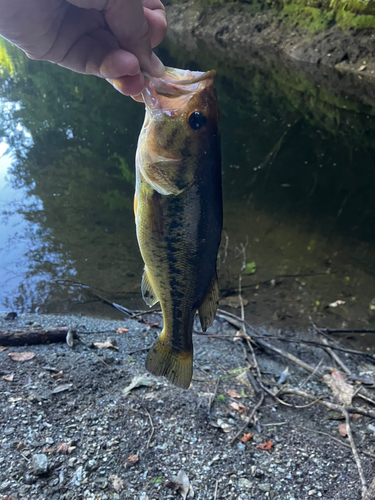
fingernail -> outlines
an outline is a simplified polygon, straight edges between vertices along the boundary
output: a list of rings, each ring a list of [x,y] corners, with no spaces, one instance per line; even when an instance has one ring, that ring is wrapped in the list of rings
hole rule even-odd
[[[153,72],[153,76],[162,76],[165,72],[165,68],[163,64],[159,58],[157,57],[155,53],[152,53],[151,60],[151,67]]]

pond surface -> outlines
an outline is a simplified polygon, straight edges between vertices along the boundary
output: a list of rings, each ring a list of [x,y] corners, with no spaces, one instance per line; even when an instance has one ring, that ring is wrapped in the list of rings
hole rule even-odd
[[[315,70],[310,73],[275,56],[229,59],[223,50],[217,57],[202,41],[189,48],[168,39],[158,52],[166,65],[204,70],[217,69],[216,86],[220,103],[223,159],[224,229],[219,265],[221,297],[237,294],[240,272],[248,319],[254,324],[279,328],[307,326],[311,315],[318,325],[339,328],[375,328],[375,313],[369,305],[375,296],[375,102],[370,85],[354,76],[322,72],[320,80]],[[74,285],[70,280],[93,287],[100,296],[131,308],[145,308],[140,296],[140,283],[143,266],[136,241],[132,203],[134,188],[134,155],[144,113],[142,105],[120,95],[105,81],[72,73],[51,64],[27,60],[17,49],[6,46],[13,64],[2,75],[1,122],[3,140],[0,147],[0,310],[110,314],[112,310],[86,289]],[[328,305],[340,301],[336,308]]]

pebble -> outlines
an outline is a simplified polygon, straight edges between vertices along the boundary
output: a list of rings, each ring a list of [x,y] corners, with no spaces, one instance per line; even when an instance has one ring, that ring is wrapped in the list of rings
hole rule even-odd
[[[34,475],[40,475],[46,473],[48,468],[48,463],[46,455],[42,454],[36,454],[32,456],[31,464],[33,471]]]
[[[258,485],[258,489],[260,489],[262,491],[266,492],[270,492],[271,488],[271,485],[268,483],[262,483]]]
[[[251,488],[252,484],[249,480],[245,478],[241,478],[240,480],[239,478],[238,484],[241,489],[247,489]]]
[[[81,466],[79,466],[76,470],[70,482],[71,484],[75,486],[79,486],[83,478],[84,473],[83,472],[83,467]]]
[[[369,431],[373,432],[374,434],[375,432],[375,426],[371,424],[370,423],[367,427]]]
[[[4,482],[0,484],[0,490],[2,491],[8,488],[11,483],[9,482],[11,481],[4,481]]]

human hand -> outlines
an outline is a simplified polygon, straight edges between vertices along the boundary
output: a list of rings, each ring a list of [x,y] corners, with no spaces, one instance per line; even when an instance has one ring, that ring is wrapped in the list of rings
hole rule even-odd
[[[121,92],[126,95],[137,95],[144,89],[144,81],[143,70],[153,76],[161,76],[164,71],[163,64],[151,50],[165,38],[166,22],[164,8],[160,0],[0,0],[0,34],[26,52],[30,59],[47,60],[80,73],[95,75],[107,79]]]

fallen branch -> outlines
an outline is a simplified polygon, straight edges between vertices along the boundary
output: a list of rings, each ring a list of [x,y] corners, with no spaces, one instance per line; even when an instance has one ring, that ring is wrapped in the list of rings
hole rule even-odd
[[[68,327],[52,328],[33,328],[23,328],[16,330],[0,330],[0,345],[5,346],[13,346],[32,345],[65,342],[69,332],[72,332],[73,338],[78,339],[78,336],[75,329],[72,329]]]
[[[367,484],[366,480],[364,476],[362,465],[356,447],[353,437],[350,425],[350,421],[348,412],[344,410],[343,414],[345,415],[346,425],[346,430],[351,447],[354,458],[358,471],[361,483],[362,491],[362,498],[364,499],[366,495],[367,489]]]

